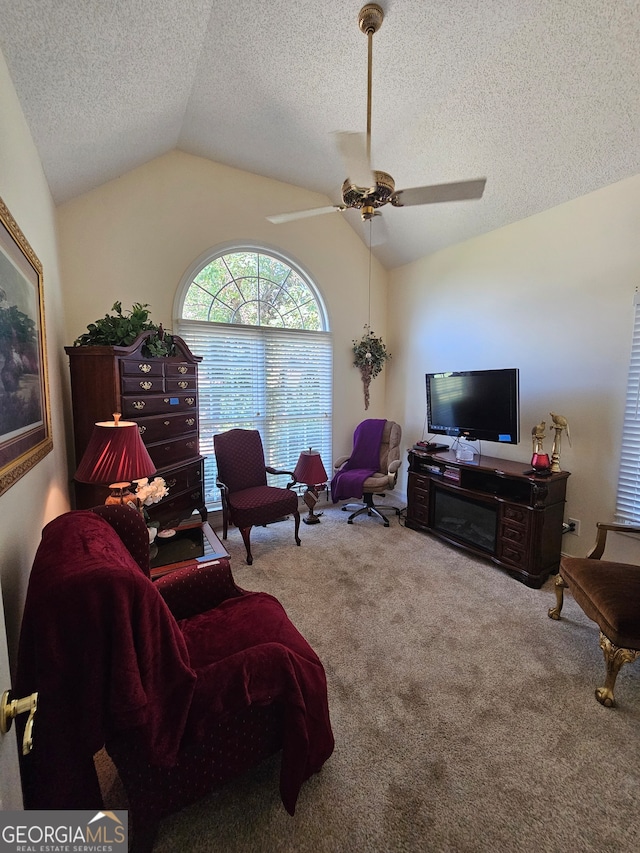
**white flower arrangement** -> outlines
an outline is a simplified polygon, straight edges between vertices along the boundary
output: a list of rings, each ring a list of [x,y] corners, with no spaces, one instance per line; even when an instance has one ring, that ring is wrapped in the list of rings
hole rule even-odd
[[[149,534],[149,540],[150,544],[154,541],[160,525],[158,521],[151,521],[146,507],[159,502],[163,498],[168,494],[168,488],[165,481],[162,477],[156,477],[151,481],[147,478],[141,478],[134,481],[136,485],[135,496],[137,499],[137,505],[146,522]]]
[[[142,478],[135,481],[137,485],[135,494],[141,505],[148,506],[157,503],[168,494],[168,488],[165,481],[162,477],[156,477],[151,481],[147,478]]]

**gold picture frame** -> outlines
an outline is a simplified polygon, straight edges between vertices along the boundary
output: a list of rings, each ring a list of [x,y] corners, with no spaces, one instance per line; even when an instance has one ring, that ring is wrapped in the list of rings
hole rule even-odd
[[[52,450],[51,418],[46,354],[42,265],[9,210],[0,197],[0,496]]]

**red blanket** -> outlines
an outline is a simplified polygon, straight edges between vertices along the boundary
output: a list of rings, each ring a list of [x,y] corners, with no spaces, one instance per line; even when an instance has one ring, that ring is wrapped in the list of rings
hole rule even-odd
[[[229,716],[248,705],[280,699],[285,703],[286,727],[281,776],[282,801],[292,814],[301,783],[321,766],[334,749],[326,698],[326,682],[322,665],[275,599],[260,593],[240,595],[205,613],[177,623],[153,583],[147,579],[110,525],[92,511],[66,513],[45,527],[30,579],[21,633],[16,688],[19,695],[40,691],[32,754],[23,759],[25,802],[28,808],[94,808],[102,804],[92,757],[111,738],[135,729],[150,763],[165,766],[174,764],[182,743],[192,742],[211,721]]]

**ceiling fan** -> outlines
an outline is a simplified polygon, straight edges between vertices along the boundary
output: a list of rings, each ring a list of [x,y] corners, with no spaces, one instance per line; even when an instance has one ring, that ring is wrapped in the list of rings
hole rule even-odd
[[[384,16],[382,8],[374,3],[367,3],[360,11],[358,18],[359,29],[368,37],[367,126],[366,141],[361,133],[336,133],[339,149],[350,176],[342,184],[342,204],[267,216],[268,221],[277,224],[331,212],[340,212],[350,209],[359,209],[363,220],[367,221],[380,214],[377,209],[389,203],[395,207],[400,207],[481,198],[486,184],[486,178],[396,190],[394,180],[388,173],[370,169],[371,135],[372,53],[373,35],[380,29]]]

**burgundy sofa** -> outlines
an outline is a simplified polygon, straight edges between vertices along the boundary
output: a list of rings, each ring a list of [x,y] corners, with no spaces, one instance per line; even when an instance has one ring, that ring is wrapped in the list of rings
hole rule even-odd
[[[284,807],[293,815],[302,783],[323,766],[333,749],[325,673],[319,658],[288,618],[279,601],[265,593],[244,591],[236,586],[226,559],[215,566],[182,569],[151,582],[147,528],[138,512],[128,507],[100,507],[63,514],[45,527],[31,573],[22,625],[15,688],[19,696],[39,691],[39,705],[34,724],[32,752],[21,759],[25,805],[28,809],[97,809],[103,807],[93,756],[105,745],[117,768],[128,795],[130,826],[136,852],[151,850],[159,821],[282,749],[280,791]]]

